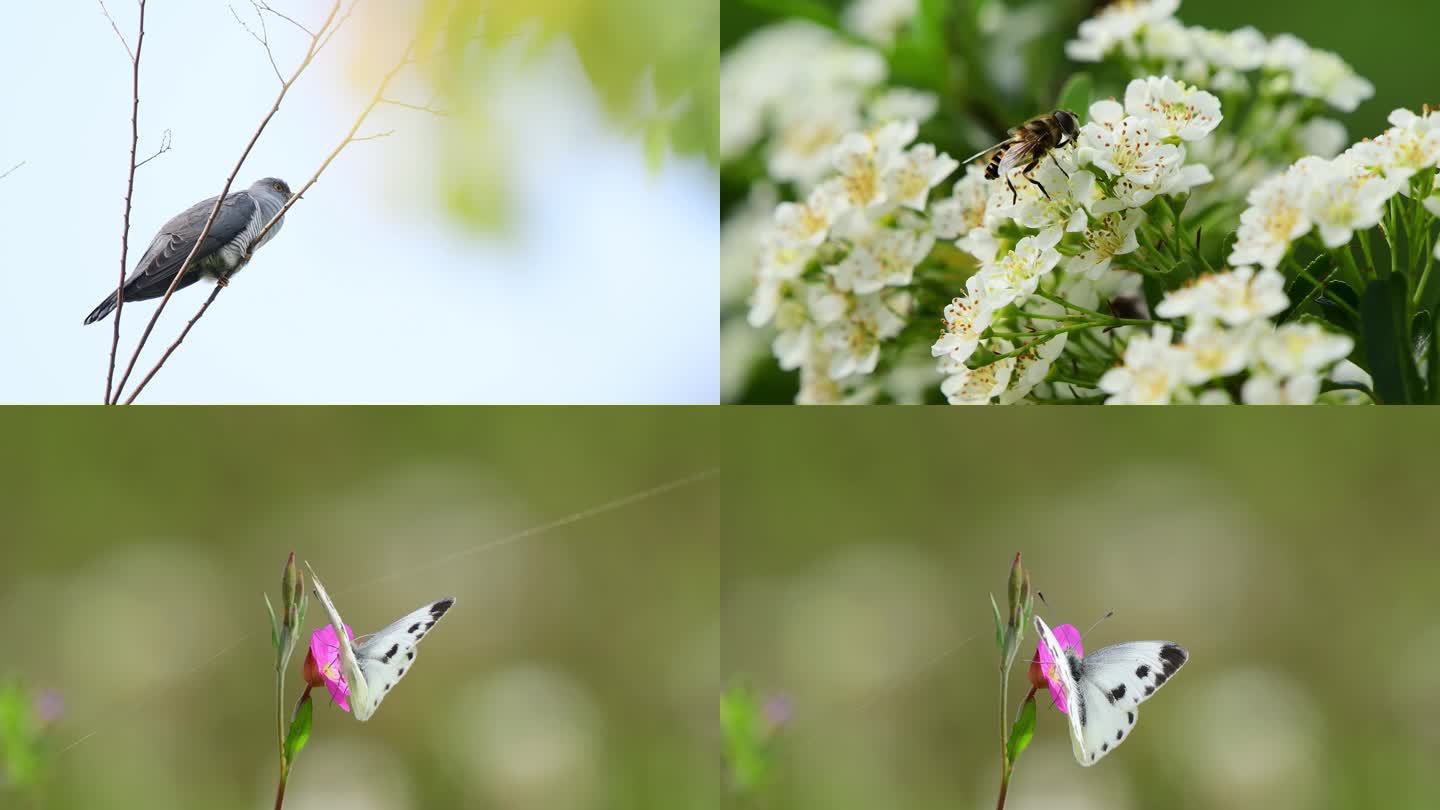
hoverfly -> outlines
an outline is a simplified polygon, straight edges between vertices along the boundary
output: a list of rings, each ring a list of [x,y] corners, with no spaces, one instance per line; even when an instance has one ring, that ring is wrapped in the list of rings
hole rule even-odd
[[[1009,175],[1010,170],[1023,165],[1021,173],[1028,181],[1038,187],[1048,200],[1048,193],[1042,184],[1030,174],[1048,153],[1064,175],[1069,176],[1050,151],[1075,142],[1079,133],[1078,117],[1071,111],[1057,110],[1049,114],[1035,117],[1013,129],[1007,139],[967,159],[965,163],[993,152],[985,173],[987,180],[1004,176],[1012,194],[1012,204],[1018,201],[1018,193]]]

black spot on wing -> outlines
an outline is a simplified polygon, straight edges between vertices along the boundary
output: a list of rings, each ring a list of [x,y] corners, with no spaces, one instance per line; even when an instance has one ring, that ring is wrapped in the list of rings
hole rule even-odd
[[[1121,684],[1105,694],[1111,705],[1113,705],[1126,694],[1126,684]]]
[[[1101,751],[1104,752],[1108,751],[1108,747],[1109,747],[1108,743],[1102,743],[1102,747]]]
[[[1153,694],[1155,690],[1155,686],[1147,686],[1144,690],[1144,696],[1148,697]]]
[[[407,652],[407,660],[413,660],[415,656],[415,652],[412,650]]]
[[[404,667],[400,667],[397,673],[397,678],[402,677],[405,671]]]
[[[1188,661],[1188,654],[1183,648],[1173,644],[1166,644],[1161,648],[1160,655],[1162,662],[1162,675],[1167,679]],[[1163,679],[1159,682],[1164,683]]]
[[[447,612],[454,602],[454,598],[445,598],[431,605],[429,611],[432,617],[432,621],[437,620]]]
[[[1136,677],[1142,679],[1147,677],[1150,670],[1149,666],[1141,664],[1135,671]]]
[[[1123,730],[1117,731],[1116,741],[1118,742],[1122,740],[1124,734]]]
[[[392,646],[381,658],[382,663],[388,663],[393,656],[397,654],[399,647],[398,649],[398,644],[392,644]]]
[[[1078,704],[1080,723],[1082,729],[1086,726],[1088,717],[1087,716],[1086,704],[1083,697],[1077,689],[1075,695],[1076,701]]]
[[[1135,715],[1133,711],[1127,712],[1128,721],[1131,726],[1135,723]]]
[[[419,621],[410,626],[407,630],[407,632],[412,634],[416,632],[421,625]]]

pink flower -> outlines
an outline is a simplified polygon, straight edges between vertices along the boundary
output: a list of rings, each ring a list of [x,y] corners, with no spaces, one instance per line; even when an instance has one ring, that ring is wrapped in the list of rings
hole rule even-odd
[[[1054,706],[1062,713],[1068,713],[1068,707],[1064,688],[1059,673],[1059,667],[1068,667],[1068,661],[1056,661],[1042,642],[1037,645],[1037,656],[1041,671],[1048,685]],[[1064,624],[1052,629],[1053,634],[1063,650],[1071,652],[1077,657],[1083,657],[1083,648],[1079,631],[1074,625]]]
[[[333,627],[327,624],[315,630],[312,634],[306,666],[308,671],[313,660],[320,679],[328,690],[336,704],[344,711],[350,711],[348,703],[349,688],[339,664],[339,639]],[[345,631],[348,639],[353,640],[354,636],[352,629],[347,625]]]

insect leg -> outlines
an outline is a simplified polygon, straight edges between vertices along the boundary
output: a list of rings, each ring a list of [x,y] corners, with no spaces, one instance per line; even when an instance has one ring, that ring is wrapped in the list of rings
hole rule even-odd
[[[1049,153],[1052,158],[1052,160],[1065,177],[1069,178],[1068,172],[1065,171],[1062,166],[1058,163],[1058,159],[1054,156],[1054,152],[1053,150]]]
[[[1018,193],[1008,173],[1007,173],[1005,178],[1007,183],[1007,185],[1012,192],[1012,206],[1018,202]]]
[[[1038,187],[1046,198],[1050,199],[1049,194],[1041,183],[1033,177],[1032,173],[1040,161],[1041,157],[1037,156],[1036,158],[1032,159],[1022,172],[1022,175],[1031,183]]]

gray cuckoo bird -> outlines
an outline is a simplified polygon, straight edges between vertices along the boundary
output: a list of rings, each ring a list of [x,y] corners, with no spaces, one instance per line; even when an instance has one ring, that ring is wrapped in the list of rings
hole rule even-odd
[[[267,177],[256,182],[247,190],[228,194],[219,209],[211,228],[185,275],[175,286],[176,290],[190,285],[208,274],[224,285],[246,256],[274,237],[284,222],[279,220],[258,244],[254,239],[267,222],[278,213],[291,196],[290,188],[282,179]],[[216,198],[212,197],[194,205],[165,223],[124,283],[123,294],[126,302],[162,297],[197,241]],[[113,291],[85,318],[85,325],[104,319],[116,306],[116,296]]]

